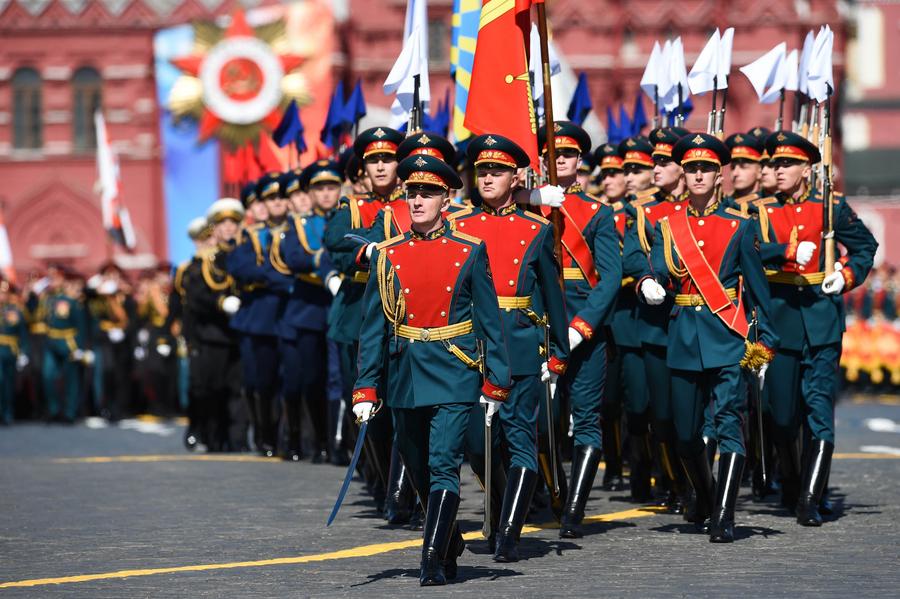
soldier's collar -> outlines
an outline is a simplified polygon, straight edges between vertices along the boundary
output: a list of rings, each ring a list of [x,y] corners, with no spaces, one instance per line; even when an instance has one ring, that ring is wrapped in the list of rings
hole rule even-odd
[[[448,229],[446,221],[442,219],[442,223],[439,228],[426,234],[421,234],[410,228],[410,234],[411,238],[417,240],[431,240],[439,238],[446,234]]]
[[[496,210],[488,205],[487,203],[483,203],[481,207],[483,212],[489,215],[498,216],[503,216],[514,213],[517,209],[517,205],[513,203],[505,207]]]
[[[708,216],[712,214],[718,210],[720,204],[718,200],[712,204],[708,206],[701,212],[697,210],[688,202],[688,216]]]
[[[313,213],[316,215],[321,216],[323,217],[327,215],[327,212],[317,206],[313,209]]]
[[[795,198],[786,194],[779,192],[778,196],[782,200],[784,204],[789,205],[799,204],[804,202],[809,199],[811,190],[808,187],[799,197]]]
[[[584,191],[583,187],[577,181],[571,185],[566,189],[566,193],[572,193],[570,194],[580,193]]]

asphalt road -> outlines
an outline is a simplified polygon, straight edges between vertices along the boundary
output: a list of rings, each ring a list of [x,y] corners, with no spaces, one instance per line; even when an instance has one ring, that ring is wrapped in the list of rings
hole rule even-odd
[[[479,534],[481,494],[466,466],[460,516],[470,541],[460,561],[459,580],[443,588],[422,589],[417,585],[420,532],[385,525],[358,483],[354,483],[334,526],[324,526],[344,472],[332,466],[264,460],[248,455],[192,455],[183,451],[179,424],[127,421],[116,427],[17,425],[0,431],[0,595],[12,597],[413,597],[430,596],[533,597],[712,597],[739,596],[894,597],[900,595],[900,516],[900,397],[857,397],[844,400],[838,408],[838,448],[830,485],[839,511],[820,529],[801,528],[774,502],[752,503],[746,490],[738,508],[737,543],[714,546],[678,518],[629,503],[624,493],[593,492],[588,508],[590,523],[584,540],[560,540],[545,513],[523,531],[521,549],[524,559],[517,564],[494,564]]]

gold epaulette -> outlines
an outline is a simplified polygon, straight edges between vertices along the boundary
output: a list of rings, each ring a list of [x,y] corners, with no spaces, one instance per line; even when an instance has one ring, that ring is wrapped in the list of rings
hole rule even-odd
[[[376,246],[377,250],[381,250],[400,241],[402,241],[406,234],[400,234],[379,243]]]
[[[449,233],[450,236],[458,238],[475,244],[480,244],[484,242],[480,238],[461,232],[457,230],[454,230]]]
[[[525,210],[521,210],[522,215],[526,217],[546,225],[546,224],[550,224],[550,221],[542,216],[533,212]]]
[[[473,211],[473,206],[464,206],[451,213],[449,211],[446,215],[447,220],[455,220],[464,216],[470,215]]]
[[[650,187],[650,188],[640,191],[635,194],[636,199],[643,199],[649,196],[654,196],[659,190],[659,188],[655,186]]]
[[[609,204],[614,211],[618,211],[623,209],[624,205],[622,201],[616,201],[615,203]]]
[[[635,207],[635,208],[644,206],[646,204],[652,202],[656,200],[655,196],[650,196],[646,197],[636,197],[636,199],[632,200],[631,205]]]
[[[750,215],[745,215],[739,210],[733,208],[727,207],[724,211],[728,214],[744,219],[748,219]]]
[[[774,196],[769,196],[767,197],[758,199],[753,201],[753,204],[759,207],[779,202],[778,201],[778,198]]]

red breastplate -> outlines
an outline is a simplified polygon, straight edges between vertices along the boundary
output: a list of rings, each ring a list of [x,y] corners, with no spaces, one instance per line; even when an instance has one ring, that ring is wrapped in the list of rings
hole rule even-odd
[[[470,216],[456,220],[458,231],[481,238],[486,243],[490,266],[498,296],[509,296],[518,295],[518,282],[525,255],[533,241],[540,231],[540,224],[534,220],[517,213],[500,216],[495,216],[482,213],[477,213]]]
[[[385,250],[397,276],[406,305],[406,320],[410,326],[431,328],[452,324],[448,321],[454,296],[454,291],[464,264],[471,255],[471,247],[446,235],[432,240],[416,240],[412,239],[393,245]]]
[[[793,262],[785,262],[782,270],[792,272],[816,272],[819,268],[819,258],[822,247],[823,227],[823,203],[806,201],[796,204],[787,204],[782,206],[776,204],[765,206],[768,218],[775,235],[774,241],[781,243],[790,243],[792,232],[796,230],[798,243],[802,241],[809,241],[816,244],[816,248],[810,260],[806,266],[800,266]]]
[[[725,253],[738,227],[738,221],[714,215],[707,216],[699,217],[690,216],[688,220],[693,236],[705,259],[714,273],[719,274]],[[690,276],[682,278],[681,287],[681,293],[695,294],[700,292]]]
[[[365,228],[371,227],[379,211],[383,209],[384,203],[378,199],[367,200],[359,199],[356,200],[361,220],[361,226]]]
[[[661,218],[669,216],[676,212],[686,209],[687,202],[684,199],[679,201],[665,201],[646,206],[641,207],[644,211],[647,220],[651,227],[655,227],[657,223]]]
[[[403,234],[411,230],[411,219],[406,201],[404,200],[395,200],[384,206],[386,221],[389,217],[392,225],[397,234]]]

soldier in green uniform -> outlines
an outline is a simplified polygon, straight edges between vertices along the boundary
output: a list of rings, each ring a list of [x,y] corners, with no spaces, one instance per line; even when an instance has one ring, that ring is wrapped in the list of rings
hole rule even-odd
[[[823,523],[818,507],[825,488],[834,446],[834,404],[837,392],[841,342],[844,329],[842,293],[852,290],[868,276],[878,244],[870,232],[841,195],[826,198],[808,186],[811,167],[821,159],[818,149],[801,135],[779,130],[766,139],[766,150],[774,164],[778,190],[777,195],[756,201],[762,259],[773,270],[767,273],[772,293],[772,321],[782,340],[782,348],[771,367],[770,377],[779,382],[769,390],[770,407],[775,424],[775,438],[782,475],[782,503],[796,514],[799,524],[819,527]],[[832,201],[833,238],[847,250],[834,264],[826,264],[827,217],[829,208],[827,201]],[[798,447],[800,419],[804,417],[810,436],[802,463]]]
[[[440,585],[456,575],[456,559],[465,548],[455,520],[459,502],[459,474],[470,411],[479,398],[489,406],[508,397],[511,384],[508,353],[484,242],[451,229],[441,215],[449,202],[449,191],[462,185],[454,170],[436,157],[419,155],[405,159],[399,171],[406,184],[411,225],[411,231],[380,243],[371,256],[375,266],[365,293],[365,317],[359,340],[366,350],[360,353],[359,374],[353,394],[353,412],[366,422],[385,400],[391,409],[400,450],[426,512],[420,579],[421,586]]]
[[[602,450],[605,466],[602,485],[606,491],[618,491],[625,488],[622,464],[622,414],[625,401],[626,385],[623,373],[623,359],[627,346],[637,350],[640,344],[636,334],[634,315],[637,301],[634,286],[634,278],[623,276],[613,312],[606,325],[609,330],[607,376],[601,408]],[[610,206],[614,213],[613,219],[617,235],[620,260],[623,247],[626,219],[626,206],[629,200],[626,187],[624,165],[616,145],[607,143],[598,147],[593,153],[600,170],[600,179],[603,191],[603,202]],[[632,351],[633,362],[640,362],[640,354]]]
[[[760,182],[762,171],[762,156],[764,152],[764,140],[749,134],[736,133],[726,138],[725,142],[731,153],[731,161],[729,166],[732,189],[732,194],[724,199],[725,204],[741,211],[743,215],[748,215],[754,201],[759,198]]]
[[[15,300],[15,290],[7,280],[0,279],[0,425],[10,425],[14,419],[16,374],[28,365],[29,340],[27,324],[23,312]]]
[[[700,525],[711,516],[708,530],[710,542],[733,542],[734,511],[745,454],[742,423],[746,397],[742,366],[765,373],[764,366],[772,358],[779,342],[768,321],[769,293],[757,248],[753,222],[717,200],[722,168],[730,160],[727,146],[710,134],[690,134],[676,142],[671,155],[684,169],[687,185],[687,202],[682,209],[658,220],[650,264],[652,272],[643,276],[638,285],[642,298],[651,305],[661,305],[668,294],[674,293],[668,335],[667,365],[671,368],[671,388],[678,453],[696,495],[696,504],[692,519]],[[702,437],[705,408],[712,402],[720,459],[715,491]],[[747,339],[754,314],[760,340],[751,344]]]
[[[567,369],[561,377],[561,390],[568,392],[574,445],[571,476],[567,500],[561,523],[560,536],[564,538],[578,538],[587,500],[595,478],[601,454],[602,438],[599,420],[606,379],[607,353],[607,337],[604,325],[610,317],[621,286],[622,268],[613,209],[585,191],[577,181],[577,167],[582,157],[589,153],[591,146],[590,137],[582,128],[567,120],[554,123],[558,183],[566,189],[566,202],[560,209],[564,218],[561,238],[566,311],[571,355]],[[547,132],[543,127],[539,132],[540,145],[545,148]],[[544,214],[549,215],[551,210],[545,207]]]
[[[86,319],[84,310],[70,284],[67,289],[66,281],[79,281],[77,273],[67,269],[63,283],[51,289],[47,301],[47,310],[44,321],[47,328],[47,338],[44,346],[43,369],[43,383],[46,401],[47,417],[51,420],[60,420],[66,423],[73,423],[79,412],[80,366],[86,355]],[[61,397],[58,384],[61,384],[63,392]]]

